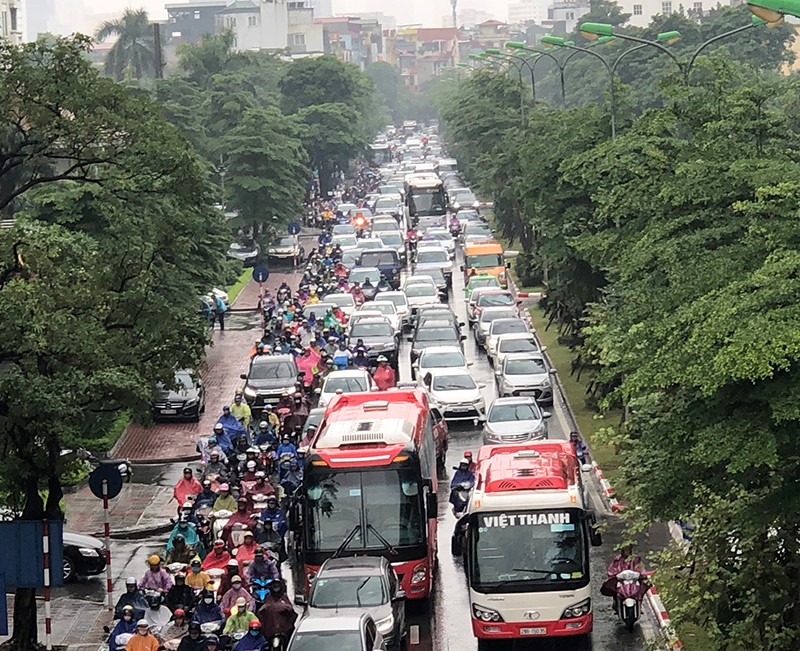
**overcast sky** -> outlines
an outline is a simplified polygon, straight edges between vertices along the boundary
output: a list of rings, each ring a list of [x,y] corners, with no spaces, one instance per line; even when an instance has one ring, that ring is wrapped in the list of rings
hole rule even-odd
[[[333,9],[335,14],[345,14],[351,12],[382,12],[396,17],[398,24],[419,23],[434,27],[441,27],[442,17],[451,13],[450,0],[333,0]],[[129,6],[133,8],[145,7],[154,19],[165,19],[164,0],[82,0],[88,13],[103,14],[118,12]],[[460,8],[474,8],[486,10],[500,20],[506,19],[508,0],[458,0]],[[77,0],[57,0],[57,4],[71,4]],[[182,0],[168,0],[173,3]]]

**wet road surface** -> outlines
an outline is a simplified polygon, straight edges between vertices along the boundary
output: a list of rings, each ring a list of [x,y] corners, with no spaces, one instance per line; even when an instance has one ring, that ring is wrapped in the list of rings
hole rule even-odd
[[[471,651],[479,648],[472,634],[468,591],[461,560],[450,555],[450,538],[455,521],[448,502],[450,469],[462,458],[465,450],[478,451],[482,441],[481,429],[471,425],[455,424],[450,427],[449,449],[447,459],[448,476],[441,479],[439,487],[438,546],[438,571],[431,601],[426,605],[408,601],[409,647],[412,651]],[[585,473],[584,478],[589,486],[594,509],[605,526],[603,546],[591,548],[592,593],[594,616],[594,632],[586,638],[537,639],[500,643],[492,648],[519,651],[584,651],[631,651],[644,649],[657,635],[650,613],[645,611],[633,634],[628,634],[611,609],[611,601],[599,593],[607,565],[622,535],[622,523],[607,508],[601,498],[594,478]],[[146,568],[145,560],[150,553],[163,551],[166,534],[149,539],[136,541],[112,541],[114,591],[115,599],[124,588],[124,579],[128,576],[140,577]],[[467,359],[473,363],[471,370],[476,381],[487,385],[483,391],[487,406],[495,396],[494,374],[485,354],[479,350],[470,333],[464,343]],[[179,479],[184,464],[136,466],[133,481],[171,486]],[[92,577],[57,590],[55,596],[69,596],[102,603],[105,597],[104,577]],[[467,322],[463,293],[463,281],[458,271],[459,259],[454,262],[453,287],[450,296],[450,306],[462,322]],[[549,425],[549,437],[555,439],[567,439],[568,430],[564,408],[557,395]],[[226,328],[256,330],[259,326],[257,318],[249,312],[232,312],[226,322]],[[400,358],[400,379],[406,381],[411,379],[407,341],[403,340]],[[285,274],[272,273],[268,285],[274,289],[286,278],[296,286]],[[291,572],[285,563],[283,574],[291,586]]]

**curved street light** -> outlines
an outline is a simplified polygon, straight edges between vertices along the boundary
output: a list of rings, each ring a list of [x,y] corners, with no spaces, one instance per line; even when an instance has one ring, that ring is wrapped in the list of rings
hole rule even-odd
[[[503,52],[497,48],[488,48],[483,52],[484,56],[493,56],[505,60],[517,70],[520,88],[520,109],[522,125],[524,128],[527,123],[525,109],[524,86],[522,80],[522,65],[528,65],[526,59]],[[521,65],[516,63],[517,60],[522,61]]]

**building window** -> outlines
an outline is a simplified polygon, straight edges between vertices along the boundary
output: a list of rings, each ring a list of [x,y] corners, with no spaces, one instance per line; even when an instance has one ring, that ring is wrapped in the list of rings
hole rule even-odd
[[[662,15],[667,15],[672,14],[672,2],[670,1],[662,1],[661,6],[661,11]]]
[[[296,33],[291,35],[291,46],[304,46],[306,42],[304,33]]]
[[[199,10],[195,10],[194,13],[194,18],[195,20],[199,20],[201,17],[201,13]]]
[[[235,28],[236,26],[236,18],[234,17],[227,17],[226,22],[227,26],[231,28]]]
[[[633,15],[637,15],[638,16],[643,14],[642,8],[642,4],[634,4],[633,7]]]
[[[12,33],[18,31],[18,9],[15,7],[10,7],[10,25]]]
[[[257,22],[256,16],[249,16],[248,19],[248,26],[256,26]]]
[[[694,1],[693,6],[694,11],[698,13],[702,13],[703,9],[703,3],[701,2],[695,2]]]

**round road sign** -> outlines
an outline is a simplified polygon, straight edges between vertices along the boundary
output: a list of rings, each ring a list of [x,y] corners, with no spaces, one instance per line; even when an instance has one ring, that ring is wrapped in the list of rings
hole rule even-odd
[[[252,275],[253,279],[257,282],[261,283],[266,282],[269,277],[269,271],[267,267],[262,265],[258,265],[253,268]]]
[[[300,233],[301,227],[299,223],[295,221],[288,224],[287,229],[288,233],[291,235],[296,235]]]
[[[123,484],[123,479],[120,473],[119,469],[115,463],[110,463],[101,465],[91,472],[88,479],[88,484],[92,493],[101,500],[104,496],[103,483],[107,483],[107,496],[110,500],[120,494]]]

